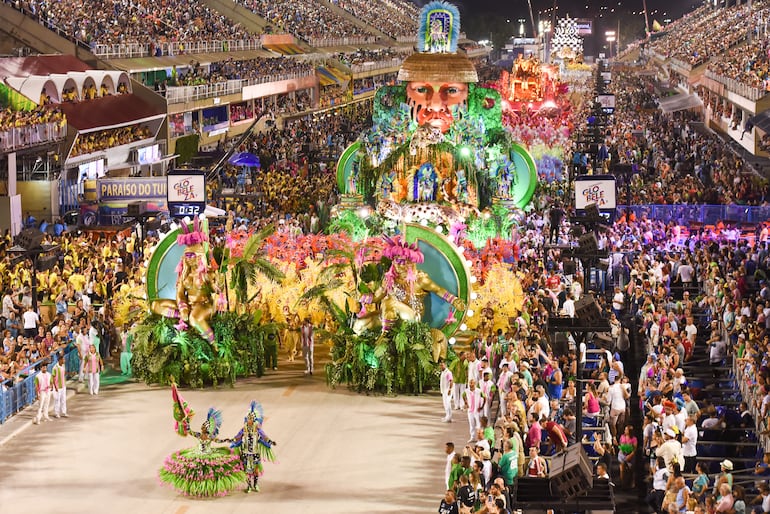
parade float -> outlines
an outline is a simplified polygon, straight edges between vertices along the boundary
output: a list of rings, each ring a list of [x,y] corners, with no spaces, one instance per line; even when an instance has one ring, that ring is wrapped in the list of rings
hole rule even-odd
[[[133,373],[149,383],[168,383],[171,375],[182,385],[232,384],[239,375],[261,375],[265,367],[265,334],[285,331],[288,344],[298,319],[311,318],[318,340],[329,345],[331,360],[325,369],[329,386],[345,385],[357,391],[391,394],[418,393],[437,384],[439,359],[452,359],[455,342],[507,328],[521,315],[525,300],[517,267],[519,226],[538,186],[536,163],[503,120],[503,99],[497,89],[479,86],[475,67],[457,48],[459,16],[455,6],[435,1],[423,7],[419,31],[419,51],[406,58],[399,73],[400,85],[382,87],[376,94],[372,127],[341,155],[336,169],[341,200],[327,234],[291,235],[285,232],[254,234],[225,229],[226,244],[211,245],[205,221],[185,221],[163,236],[146,265],[146,317],[134,328]]]
[[[346,384],[357,391],[379,391],[387,393],[417,393],[436,383],[438,359],[452,358],[451,348],[459,332],[465,336],[478,327],[483,298],[493,291],[473,291],[492,286],[483,280],[492,272],[508,289],[500,292],[497,310],[505,313],[499,327],[522,310],[523,296],[517,276],[509,269],[516,255],[515,230],[537,187],[537,168],[525,147],[517,143],[503,122],[501,94],[495,89],[478,85],[478,75],[472,62],[457,50],[460,27],[459,13],[452,4],[432,1],[422,9],[418,33],[418,50],[404,61],[398,75],[399,85],[381,87],[375,96],[372,128],[345,150],[337,164],[337,182],[343,198],[330,227],[347,232],[356,242],[353,250],[329,267],[332,280],[321,281],[303,296],[303,301],[320,301],[336,320],[337,331],[330,335],[333,356],[326,373],[330,385]],[[339,305],[325,295],[342,287],[351,298]],[[489,245],[494,256],[484,263],[482,255]],[[336,272],[347,266],[342,280]]]
[[[282,280],[283,275],[275,266],[261,255],[263,240],[271,233],[272,227],[243,239],[228,238],[225,245],[214,249],[209,240],[210,235],[207,220],[203,217],[192,219],[187,218],[172,225],[172,229],[161,237],[146,265],[144,310],[134,314],[138,319],[132,330],[133,341],[131,365],[134,375],[148,383],[168,384],[173,376],[179,384],[198,387],[223,383],[233,384],[238,376],[260,376],[264,373],[265,361],[264,339],[268,334],[277,332],[278,326],[270,317],[264,303],[255,302],[254,286],[258,278],[270,281]]]

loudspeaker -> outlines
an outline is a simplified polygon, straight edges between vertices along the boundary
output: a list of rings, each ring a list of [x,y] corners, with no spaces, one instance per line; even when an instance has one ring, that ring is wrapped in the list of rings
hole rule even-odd
[[[558,453],[551,457],[549,473],[550,488],[553,495],[569,500],[587,493],[593,486],[593,478],[592,467],[587,455],[579,443],[568,447],[565,451]]]
[[[576,264],[574,261],[570,260],[566,260],[564,261],[563,262],[563,271],[564,275],[574,275],[576,271]]]
[[[39,257],[37,261],[37,271],[46,271],[52,269],[58,262],[58,256],[54,255],[50,255],[52,256]]]
[[[601,311],[592,294],[584,294],[575,303],[575,307],[576,317],[585,323],[590,324],[603,318]]]
[[[578,242],[580,251],[584,253],[594,253],[598,251],[598,240],[593,232],[588,232],[579,237]]]
[[[561,332],[557,332],[552,339],[551,346],[554,356],[559,357],[563,355],[567,355],[569,351],[569,341],[565,333]]]
[[[40,247],[45,235],[37,228],[28,228],[21,231],[15,238],[14,243],[26,250],[31,250]]]
[[[600,219],[600,212],[598,206],[595,202],[587,204],[584,208],[586,217],[592,220],[596,220]]]

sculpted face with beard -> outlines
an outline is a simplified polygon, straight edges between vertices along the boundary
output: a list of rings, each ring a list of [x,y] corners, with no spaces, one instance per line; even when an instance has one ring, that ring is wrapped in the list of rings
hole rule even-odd
[[[444,82],[446,83],[413,81],[407,85],[407,95],[413,118],[420,127],[427,126],[438,129],[443,133],[447,132],[454,121],[454,114],[458,111],[458,106],[466,104],[468,95],[468,85],[460,82]]]

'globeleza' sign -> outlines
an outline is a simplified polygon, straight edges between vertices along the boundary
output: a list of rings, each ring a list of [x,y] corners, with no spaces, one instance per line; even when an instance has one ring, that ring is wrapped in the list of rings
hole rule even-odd
[[[576,178],[575,183],[575,207],[577,211],[584,210],[588,204],[595,203],[600,210],[614,210],[616,206],[616,191],[615,178],[609,175],[594,176],[584,175]]]

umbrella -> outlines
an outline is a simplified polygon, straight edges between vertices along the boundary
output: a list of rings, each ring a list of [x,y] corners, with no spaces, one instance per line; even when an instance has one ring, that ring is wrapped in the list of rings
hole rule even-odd
[[[230,158],[228,162],[233,165],[237,166],[246,167],[253,167],[260,168],[260,162],[259,157],[249,152],[241,152],[235,154]]]

